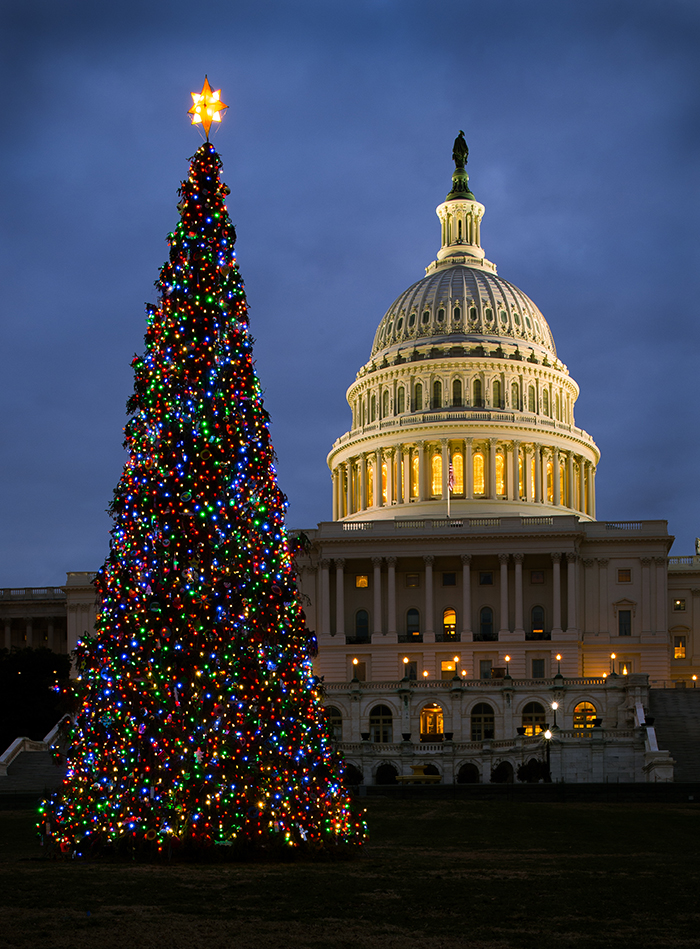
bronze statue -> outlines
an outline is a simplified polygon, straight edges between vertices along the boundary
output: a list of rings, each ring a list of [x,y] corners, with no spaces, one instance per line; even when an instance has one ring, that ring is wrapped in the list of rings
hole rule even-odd
[[[454,141],[452,157],[458,170],[464,168],[467,162],[469,150],[466,142],[464,138],[464,133],[461,129],[458,136]]]

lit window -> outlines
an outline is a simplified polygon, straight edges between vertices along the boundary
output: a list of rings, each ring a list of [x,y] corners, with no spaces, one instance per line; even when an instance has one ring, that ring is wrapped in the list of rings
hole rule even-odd
[[[456,573],[452,572],[447,572],[442,574],[442,586],[456,586]]]
[[[407,610],[406,620],[407,635],[409,639],[418,639],[420,636],[420,619],[418,610],[414,608]]]
[[[566,491],[565,486],[566,482],[565,477],[565,469],[563,461],[559,464],[559,482],[560,498],[560,502],[565,505],[566,503]]]
[[[493,576],[492,572],[480,572],[479,577],[479,585],[493,585]]]
[[[432,457],[431,469],[432,475],[432,480],[431,489],[433,497],[442,497],[442,459],[441,454],[436,452]]]
[[[443,614],[443,631],[445,641],[457,638],[456,637],[456,613],[454,609],[447,608]]]
[[[547,461],[546,468],[547,492],[546,490],[547,500],[552,504],[554,495],[553,490],[554,483],[553,482],[553,466],[551,460]]]
[[[478,703],[473,709],[471,715],[471,741],[481,741],[494,738],[495,724],[495,716],[493,708],[486,703]]]
[[[686,636],[674,636],[674,659],[686,659]]]
[[[617,578],[619,583],[626,583],[631,582],[631,569],[618,569],[617,575],[618,574]]]
[[[441,678],[444,680],[449,680],[453,679],[456,673],[456,665],[453,660],[441,661]]]
[[[595,706],[589,702],[580,702],[575,706],[573,714],[573,728],[589,728],[593,727],[597,714]]]
[[[367,506],[371,508],[374,504],[374,470],[373,465],[367,465]]]
[[[529,500],[534,502],[535,498],[536,481],[535,464],[535,460],[532,456],[530,463],[530,496]]]
[[[686,607],[686,603],[685,599],[675,599],[673,605],[673,611],[685,611]]]
[[[481,452],[476,452],[473,457],[473,472],[474,494],[477,496],[485,494],[485,482],[484,457]]]
[[[443,710],[438,704],[432,704],[422,709],[420,717],[420,730],[421,740],[433,741],[442,740],[444,727]]]
[[[368,575],[355,575],[355,588],[368,588]]]
[[[419,588],[419,574],[415,573],[407,573],[406,576],[406,587],[411,588]]]
[[[463,457],[461,453],[455,453],[452,458],[453,472],[454,481],[453,494],[458,495],[464,493],[464,470]]]
[[[419,458],[417,454],[414,454],[411,465],[412,467],[412,473],[411,477],[412,481],[411,488],[411,497],[418,498],[419,494],[419,474],[420,470],[419,465]]]
[[[631,627],[631,610],[619,610],[618,615],[618,636],[631,636],[632,632]]]
[[[496,491],[497,495],[502,496],[506,494],[505,483],[505,461],[504,456],[500,451],[496,455]]]
[[[519,497],[523,498],[525,495],[524,480],[524,476],[523,457],[519,452],[518,457],[518,470],[519,492]]]
[[[531,611],[531,617],[532,633],[533,637],[544,638],[545,628],[544,630],[545,616],[544,609],[540,606],[534,606]]]
[[[525,705],[522,715],[522,725],[525,730],[525,735],[532,737],[539,733],[544,727],[546,720],[544,707],[538,703],[531,702]]]
[[[382,497],[385,504],[387,503],[388,493],[387,495],[388,487],[388,473],[387,464],[384,462],[381,467],[382,485]]]

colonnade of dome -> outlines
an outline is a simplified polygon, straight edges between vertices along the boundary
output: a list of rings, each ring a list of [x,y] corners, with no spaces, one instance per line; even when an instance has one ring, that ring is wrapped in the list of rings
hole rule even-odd
[[[399,295],[378,326],[369,362],[361,368],[346,395],[352,411],[352,429],[336,441],[328,458],[333,480],[333,519],[432,517],[445,513],[448,494],[453,515],[478,515],[488,512],[533,514],[533,507],[595,519],[595,470],[600,454],[590,435],[575,426],[574,405],[580,390],[559,358],[547,321],[530,298],[498,275],[480,247],[480,224],[484,209],[469,191],[465,169],[456,168],[451,194],[436,210],[441,221],[442,245],[435,261],[426,268],[426,276]]]

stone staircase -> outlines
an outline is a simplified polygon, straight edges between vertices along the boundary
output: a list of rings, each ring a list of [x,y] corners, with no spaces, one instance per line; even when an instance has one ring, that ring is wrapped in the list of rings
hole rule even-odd
[[[674,781],[681,783],[700,782],[700,690],[690,689],[650,689],[649,694],[649,714],[655,718],[654,724],[659,748],[668,749],[676,763],[674,769]]]
[[[58,723],[41,742],[19,737],[0,757],[0,800],[4,797],[40,796],[44,791],[56,788],[62,781],[65,774],[65,759],[58,764],[50,748],[54,745],[62,747],[61,723]]]

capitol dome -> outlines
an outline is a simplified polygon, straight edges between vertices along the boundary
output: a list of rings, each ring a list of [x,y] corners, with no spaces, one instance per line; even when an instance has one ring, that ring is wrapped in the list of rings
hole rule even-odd
[[[369,358],[346,393],[352,416],[352,429],[336,441],[327,459],[333,476],[333,519],[357,523],[389,518],[478,518],[520,514],[527,517],[576,513],[584,519],[595,519],[595,472],[600,454],[592,438],[574,424],[574,405],[580,390],[557,355],[550,326],[532,299],[500,276],[481,248],[481,223],[485,209],[471,193],[465,166],[456,154],[451,193],[436,209],[441,225],[441,248],[424,276],[396,298],[379,324]]]

